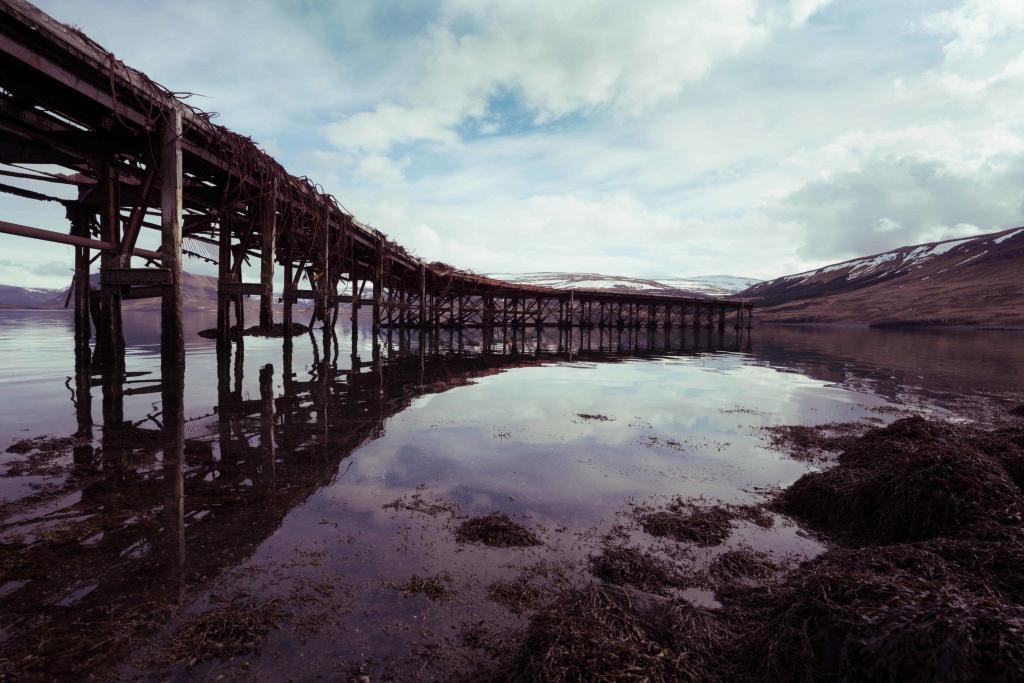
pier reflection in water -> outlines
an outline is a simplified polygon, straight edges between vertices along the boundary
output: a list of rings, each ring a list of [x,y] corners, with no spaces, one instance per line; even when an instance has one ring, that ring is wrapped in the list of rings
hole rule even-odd
[[[820,360],[800,369],[813,352],[758,358],[745,331],[688,330],[496,330],[492,336],[476,330],[407,331],[299,337],[282,351],[281,341],[247,338],[218,355],[212,344],[192,343],[187,376],[159,377],[144,332],[134,338],[123,368],[69,378],[61,412],[51,376],[59,371],[29,353],[23,371],[0,373],[12,409],[4,414],[2,444],[56,430],[68,414],[76,422],[40,449],[4,457],[0,600],[4,669],[58,675],[113,666],[126,675],[181,669],[165,656],[189,619],[239,600],[281,600],[289,617],[266,633],[259,650],[233,662],[227,656],[195,662],[195,675],[217,675],[244,663],[265,677],[325,674],[366,661],[374,671],[422,665],[411,659],[425,646],[463,648],[465,627],[477,621],[514,626],[523,619],[486,599],[490,582],[544,564],[554,577],[563,566],[569,581],[586,580],[586,560],[629,502],[678,495],[747,502],[755,488],[794,481],[807,468],[769,449],[756,431],[760,425],[870,418],[887,400],[812,378]],[[541,533],[545,546],[521,551],[458,545],[451,532],[461,517],[504,511]],[[818,545],[784,524],[768,530],[740,523],[729,542],[782,553],[815,553]],[[450,576],[453,599],[437,604],[395,589],[417,574]],[[36,356],[45,354],[55,330],[37,322],[11,333],[22,339],[38,333]],[[9,398],[17,388],[26,406]]]

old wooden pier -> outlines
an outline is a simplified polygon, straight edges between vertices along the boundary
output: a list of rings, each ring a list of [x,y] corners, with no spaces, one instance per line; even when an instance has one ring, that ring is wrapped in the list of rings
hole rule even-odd
[[[308,179],[293,176],[248,139],[211,122],[211,117],[120,61],[75,28],[63,25],[23,0],[0,0],[0,191],[28,199],[62,204],[69,222],[67,232],[0,221],[0,232],[75,246],[73,298],[78,343],[87,349],[95,326],[97,358],[114,363],[124,350],[120,322],[122,300],[149,297],[162,297],[162,355],[165,365],[184,364],[182,265],[184,255],[218,264],[218,339],[226,345],[234,329],[244,329],[244,296],[260,297],[259,326],[267,330],[274,326],[273,289],[275,265],[283,267],[283,333],[288,344],[296,301],[313,301],[313,316],[333,328],[342,302],[349,305],[354,330],[362,309],[369,309],[374,327],[517,327],[532,326],[649,328],[750,326],[751,305],[742,301],[654,296],[618,292],[566,291],[487,278],[413,256],[381,232],[356,220],[332,197]],[[141,248],[140,236],[151,230],[160,235],[158,248]],[[243,281],[243,265],[259,263],[259,282]],[[73,198],[54,196],[53,186],[71,187]],[[90,269],[98,257],[99,287],[90,282]]]

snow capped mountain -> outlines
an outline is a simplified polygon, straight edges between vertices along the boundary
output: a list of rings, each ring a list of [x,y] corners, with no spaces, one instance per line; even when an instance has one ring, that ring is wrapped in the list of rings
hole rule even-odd
[[[687,278],[664,278],[648,279],[585,273],[538,272],[534,273],[494,273],[487,276],[512,282],[549,287],[559,289],[624,291],[671,296],[726,297],[733,295],[759,282],[757,279],[725,275],[698,276]]]
[[[1016,228],[997,233],[904,247],[880,254],[854,259],[756,284],[745,291],[744,295],[759,296],[774,300],[785,296],[786,292],[802,294],[806,289],[825,285],[832,291],[857,288],[883,280],[903,276],[920,270],[922,278],[926,279],[966,265],[1002,248],[996,249],[1011,240],[1023,242],[1024,228]],[[941,262],[943,268],[931,267]]]
[[[819,280],[832,273],[837,274],[826,279],[833,280],[840,277],[848,282],[872,280],[904,274],[923,267],[938,257],[956,250],[957,255],[970,256],[964,260],[948,266],[955,269],[985,255],[992,248],[1023,233],[1024,227],[977,237],[951,240],[914,246],[903,247],[889,252],[847,261],[761,283],[752,287],[749,293],[754,293],[772,288],[783,283],[790,288]]]
[[[1016,228],[990,234],[903,247],[888,252],[850,260],[756,284],[741,294],[755,302],[763,319],[781,322],[868,322],[873,324],[924,323],[968,324],[979,322],[991,323],[1024,320],[1024,228]]]

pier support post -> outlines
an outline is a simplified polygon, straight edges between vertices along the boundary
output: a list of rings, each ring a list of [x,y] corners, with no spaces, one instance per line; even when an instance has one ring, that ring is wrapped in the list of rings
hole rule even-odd
[[[375,245],[375,257],[372,277],[373,297],[372,320],[373,334],[375,341],[380,323],[382,297],[384,257],[383,243],[379,238]]]
[[[182,125],[181,112],[174,108],[168,115],[161,132],[160,174],[161,182],[161,258],[163,267],[170,272],[171,283],[162,296],[161,362],[164,368],[184,367],[182,259],[182,200],[183,178],[181,143]]]
[[[427,326],[426,289],[426,268],[422,263],[419,268],[419,325],[422,329]]]
[[[292,310],[293,300],[291,295],[295,287],[293,280],[293,266],[291,250],[290,242],[288,248],[288,253],[285,259],[283,275],[283,331],[285,346],[292,344],[292,325],[293,321]]]
[[[97,330],[97,351],[102,363],[108,368],[123,363],[124,342],[121,315],[121,296],[110,289],[100,286],[100,315]],[[101,173],[104,196],[100,218],[100,224],[103,241],[120,245],[120,236],[119,177],[116,169],[107,163],[102,169]],[[103,252],[100,261],[101,271],[123,267],[121,255],[110,252]]]
[[[227,211],[221,213],[219,223],[218,256],[218,284],[217,307],[217,343],[219,347],[228,347],[230,338],[230,309],[231,299],[223,290],[222,285],[230,280],[231,274],[231,238],[232,222]]]
[[[90,256],[88,247],[80,246],[75,248],[75,265],[73,285],[74,293],[74,319],[76,354],[89,355],[89,342],[91,335],[90,308]],[[69,209],[69,217],[71,221],[71,233],[76,236],[89,238],[89,220],[87,214],[78,206]],[[89,364],[87,359],[85,365]]]
[[[262,241],[261,248],[261,284],[266,288],[260,299],[260,327],[265,331],[271,330],[273,326],[273,316],[272,301],[276,235],[276,200],[277,188],[276,179],[264,186],[259,211],[259,218]]]

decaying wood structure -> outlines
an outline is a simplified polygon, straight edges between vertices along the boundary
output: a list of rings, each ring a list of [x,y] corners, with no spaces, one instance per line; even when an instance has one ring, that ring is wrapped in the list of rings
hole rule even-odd
[[[0,0],[0,164],[0,176],[77,188],[72,200],[0,181],[0,191],[39,201],[58,201],[66,207],[69,231],[43,230],[0,220],[0,232],[75,246],[73,295],[78,342],[88,347],[91,320],[97,330],[96,355],[114,363],[122,350],[120,311],[122,299],[162,297],[164,364],[183,365],[182,257],[189,256],[218,264],[218,338],[226,344],[233,325],[243,328],[243,296],[260,296],[260,326],[273,326],[272,288],[276,263],[283,267],[283,320],[286,340],[291,329],[293,304],[300,299],[314,300],[314,317],[333,326],[341,303],[350,304],[353,324],[363,308],[370,309],[374,326],[547,326],[622,327],[725,326],[727,315],[736,327],[749,326],[751,305],[738,301],[646,296],[617,292],[572,292],[495,280],[414,257],[382,233],[359,222],[309,179],[292,176],[252,141],[211,122],[211,117],[119,60],[76,29],[60,23],[23,0]],[[160,231],[160,249],[150,250],[137,246],[142,230]],[[243,282],[243,265],[259,258],[260,282]],[[91,287],[89,272],[99,258],[99,289]],[[40,171],[37,165],[61,166],[67,172]]]

